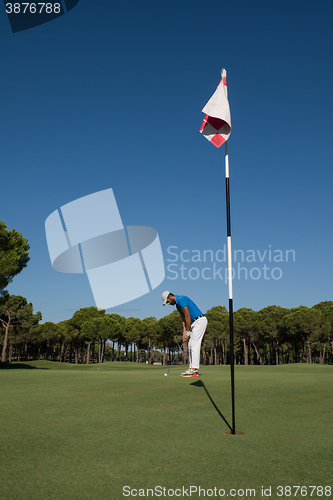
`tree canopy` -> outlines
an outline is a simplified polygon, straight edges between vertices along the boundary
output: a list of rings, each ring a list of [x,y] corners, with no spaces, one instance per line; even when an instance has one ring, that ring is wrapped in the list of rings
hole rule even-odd
[[[5,295],[5,290],[9,283],[11,283],[14,277],[22,271],[29,261],[29,249],[28,240],[21,235],[23,234],[15,230],[17,229],[8,230],[7,226],[4,222],[0,220],[0,296]]]

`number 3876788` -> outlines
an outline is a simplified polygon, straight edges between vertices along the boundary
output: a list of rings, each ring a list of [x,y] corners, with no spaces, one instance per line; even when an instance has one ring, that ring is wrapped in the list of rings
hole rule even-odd
[[[50,14],[53,13],[57,14],[61,12],[61,6],[59,2],[54,4],[50,3],[27,3],[23,2],[21,3],[6,3],[6,12],[9,14],[16,13],[14,14],[24,13],[22,14],[29,13],[33,14],[36,13],[41,13],[45,12]]]

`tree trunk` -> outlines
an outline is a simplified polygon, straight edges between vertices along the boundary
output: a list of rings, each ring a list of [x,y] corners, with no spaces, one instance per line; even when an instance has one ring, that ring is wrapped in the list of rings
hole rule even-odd
[[[102,346],[101,359],[101,363],[105,362],[104,361],[104,356],[105,350],[106,340],[105,338],[103,343],[103,339],[102,342]]]
[[[154,343],[151,344],[150,360],[150,364],[153,364],[155,359],[154,354]]]
[[[65,353],[65,342],[63,339],[63,343],[62,341],[60,352],[59,357],[60,364],[61,363],[64,361],[65,356],[64,351]]]
[[[9,357],[8,361],[11,362],[12,360],[13,350],[13,346],[14,345],[10,344],[9,349]]]
[[[90,360],[90,342],[87,347],[86,363],[87,364],[89,364]]]
[[[310,344],[310,340],[306,340],[306,359],[307,363],[312,363],[312,356]]]
[[[99,336],[98,343],[98,363],[101,363],[101,339]]]
[[[289,364],[289,346],[287,343],[284,356],[284,362],[287,364]]]
[[[218,364],[217,355],[216,343],[214,340],[214,353],[215,363],[213,364],[217,365]]]
[[[279,365],[279,343],[280,342],[276,341],[275,346],[275,357],[276,365]]]
[[[299,357],[300,363],[303,363],[304,361],[304,342],[302,342],[299,350]]]
[[[47,339],[46,344],[46,349],[44,355],[44,359],[46,359],[47,361],[48,357],[48,353],[49,349],[50,341],[51,340]]]
[[[325,359],[326,343],[325,341],[322,354],[320,350],[320,364],[324,364]]]
[[[148,335],[148,363],[150,363],[151,349],[151,342],[150,335]]]
[[[62,357],[63,347],[63,343],[61,346],[60,352],[58,356],[58,361],[61,362],[62,362]]]
[[[246,339],[244,338],[243,337],[244,353],[244,364],[247,365],[248,365],[248,344]]]
[[[63,362],[66,363],[68,349],[68,345],[66,341],[65,344],[64,357]]]
[[[263,364],[262,357],[255,343],[253,341],[252,344],[254,348],[256,353],[257,361],[259,361],[260,365],[262,365]]]
[[[5,324],[5,334],[3,346],[1,360],[1,362],[6,362],[7,356],[8,335],[10,320],[10,318],[8,322],[8,323]]]
[[[269,342],[269,364],[272,365],[272,349],[271,342]]]
[[[293,344],[293,362],[296,363],[298,362],[298,355],[297,342],[295,339],[295,342]]]
[[[210,365],[214,364],[213,363],[213,341],[211,341],[210,348],[209,364]]]

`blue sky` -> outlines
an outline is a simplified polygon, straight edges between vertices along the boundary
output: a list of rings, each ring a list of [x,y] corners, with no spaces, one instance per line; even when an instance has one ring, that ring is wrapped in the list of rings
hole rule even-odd
[[[124,225],[150,226],[158,231],[166,265],[166,277],[163,283],[150,293],[109,311],[128,316],[159,318],[171,312],[171,307],[163,308],[160,295],[165,290],[190,296],[204,312],[214,305],[228,305],[228,287],[217,271],[223,276],[226,263],[216,261],[216,252],[226,244],[224,148],[218,150],[198,133],[203,117],[201,110],[217,87],[222,66],[227,69],[229,101],[231,110],[232,132],[229,140],[232,242],[239,263],[244,269],[234,281],[234,309],[249,307],[257,310],[272,304],[288,307],[311,306],[321,301],[332,300],[332,129],[333,101],[332,97],[333,5],[331,1],[213,0],[121,0],[114,2],[103,0],[82,0],[68,14],[39,27],[13,34],[4,8],[0,9],[1,67],[1,184],[0,217],[9,227],[21,231],[31,246],[29,265],[9,286],[10,293],[25,296],[43,315],[43,321],[59,321],[70,318],[77,309],[95,304],[86,275],[58,274],[51,265],[45,238],[45,218],[61,206],[83,196],[108,188],[113,189]],[[185,260],[211,249],[215,262],[182,261],[181,253]],[[245,257],[253,254],[257,260],[239,262],[242,250]]]

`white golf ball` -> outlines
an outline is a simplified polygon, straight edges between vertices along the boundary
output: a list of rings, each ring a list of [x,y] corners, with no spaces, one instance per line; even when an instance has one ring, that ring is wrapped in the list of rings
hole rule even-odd
[[[168,376],[168,374],[166,373],[162,374],[165,376]]]

